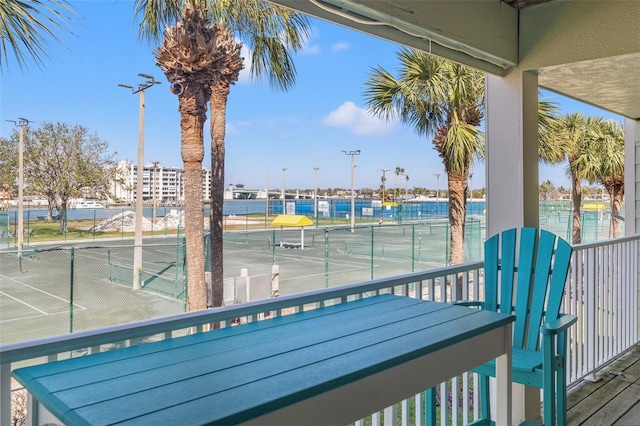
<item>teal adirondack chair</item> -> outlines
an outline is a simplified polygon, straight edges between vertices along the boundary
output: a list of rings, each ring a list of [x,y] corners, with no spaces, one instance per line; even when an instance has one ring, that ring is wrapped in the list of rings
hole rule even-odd
[[[577,321],[577,317],[560,313],[565,284],[569,270],[572,248],[567,242],[547,231],[539,231],[535,228],[521,228],[517,246],[517,229],[507,230],[488,239],[485,244],[484,287],[485,296],[483,302],[461,302],[467,306],[477,306],[486,309],[515,315],[516,319],[513,328],[513,361],[512,378],[513,382],[543,389],[543,425],[548,426],[566,426],[566,369],[567,329]],[[475,421],[473,425],[491,424],[490,413],[489,376],[495,376],[495,361],[473,369],[481,375],[480,385],[482,418]],[[427,399],[435,402],[434,391],[429,390]]]

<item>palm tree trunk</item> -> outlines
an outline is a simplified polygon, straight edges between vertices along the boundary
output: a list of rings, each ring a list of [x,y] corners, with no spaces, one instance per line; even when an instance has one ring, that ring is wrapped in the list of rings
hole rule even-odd
[[[467,180],[465,174],[456,174],[451,172],[448,174],[449,206],[450,240],[450,253],[449,251],[450,264],[459,264],[464,262],[464,232],[466,213],[466,200]],[[460,300],[462,297],[462,276],[456,278],[455,300]]]
[[[622,236],[621,221],[621,207],[624,195],[624,183],[617,181],[610,184],[605,185],[611,201],[611,215],[609,227],[609,238],[617,238]]]
[[[572,175],[571,179],[572,187],[571,192],[573,207],[572,239],[573,244],[581,244],[581,184],[580,179]]]
[[[206,116],[206,99],[201,88],[191,88],[189,84],[179,99],[179,109],[181,116],[181,154],[184,165],[185,207],[185,227],[188,289],[188,311],[195,311],[207,308],[207,290],[204,275],[204,226],[202,196],[202,161],[204,156],[203,135],[203,127]]]
[[[214,307],[223,305],[223,216],[224,190],[225,148],[226,108],[228,95],[231,89],[227,83],[221,81],[212,87],[211,100],[211,166],[212,176],[211,189],[210,228],[210,253],[211,265],[212,299]]]
[[[467,180],[464,175],[448,174],[449,201],[449,219],[451,228],[450,237],[450,264],[459,264],[464,262],[464,228],[466,213],[466,202],[465,197]]]

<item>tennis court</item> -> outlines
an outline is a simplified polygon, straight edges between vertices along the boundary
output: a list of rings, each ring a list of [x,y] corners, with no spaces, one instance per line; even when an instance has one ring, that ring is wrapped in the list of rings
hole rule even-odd
[[[139,291],[132,290],[134,245],[123,245],[123,241],[100,241],[100,247],[91,247],[95,242],[74,242],[72,247],[39,247],[35,256],[19,258],[15,252],[0,252],[0,344],[95,328],[184,312],[186,307],[185,254],[182,239],[157,237],[144,239],[141,281],[143,285]],[[224,235],[224,278],[239,277],[242,269],[247,267],[249,276],[270,275],[274,264],[279,266],[279,295],[285,295],[441,267],[447,264],[449,249],[449,227],[445,220],[432,220],[355,227],[355,233],[349,227],[305,228],[303,249],[301,229],[297,228],[228,231]],[[483,220],[470,217],[465,228],[465,261],[481,260],[485,229]],[[553,215],[540,225],[564,237],[570,218]],[[586,233],[603,234],[606,224],[586,222]]]
[[[73,249],[61,248],[40,250],[34,258],[20,258],[14,253],[0,253],[0,343],[8,343],[90,329],[183,312],[184,306],[182,301],[145,291],[133,291],[131,287],[108,280],[108,249],[102,248]],[[110,249],[123,257],[127,251],[132,251],[132,247]]]

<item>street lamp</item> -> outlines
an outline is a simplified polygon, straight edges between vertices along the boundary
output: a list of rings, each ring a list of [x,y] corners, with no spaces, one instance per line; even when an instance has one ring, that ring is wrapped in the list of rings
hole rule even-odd
[[[359,150],[349,151],[341,150],[346,155],[351,155],[351,233],[355,232],[355,202],[354,181],[355,165],[354,161],[354,157],[362,152]]]
[[[122,84],[118,84],[119,87],[130,89],[133,94],[140,93],[139,100],[139,118],[138,141],[138,157],[136,189],[136,200],[134,250],[133,279],[133,290],[140,289],[140,274],[142,267],[142,233],[143,211],[143,181],[144,159],[144,122],[145,100],[145,90],[154,85],[162,83],[155,80],[153,76],[146,74],[140,73],[137,75],[147,80],[138,84],[137,89],[130,85]]]
[[[317,181],[317,173],[321,168],[317,166],[315,166],[314,168],[313,166],[314,174],[314,185],[315,183],[314,190],[314,216],[316,220],[316,228],[318,225],[318,211],[317,206],[318,208],[317,193],[318,184]]]
[[[385,199],[385,192],[386,176],[386,172],[390,171],[390,169],[384,168],[379,170],[381,173],[382,171],[382,179],[381,177],[382,185],[382,203],[384,203]]]
[[[436,187],[436,214],[438,214],[439,200],[439,178],[441,174],[439,173],[434,173],[434,176],[435,174],[437,180]]]
[[[282,193],[282,197],[283,201],[282,202],[283,210],[283,214],[286,214],[286,205],[285,186],[286,186],[285,179],[285,172],[289,169],[285,167],[283,169],[282,167],[283,176]]]
[[[17,241],[18,256],[22,257],[23,244],[24,238],[23,197],[24,175],[24,128],[29,125],[29,120],[25,118],[18,118],[18,120],[6,120],[9,122],[13,122],[15,126],[19,127],[19,139],[18,162],[18,218]]]

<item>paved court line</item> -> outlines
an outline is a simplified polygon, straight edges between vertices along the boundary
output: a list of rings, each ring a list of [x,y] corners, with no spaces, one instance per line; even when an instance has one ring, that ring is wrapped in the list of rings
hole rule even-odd
[[[17,280],[3,275],[0,275],[0,277],[2,277],[12,281],[23,286],[42,293],[50,297],[55,298],[62,301],[66,303],[67,303],[71,302],[68,300],[47,292]],[[86,309],[86,307],[73,303],[73,305],[78,307],[81,309]]]
[[[61,312],[50,313],[52,314],[45,313],[42,315],[35,315],[17,318],[11,318],[3,320],[0,321],[0,324],[3,324],[11,322],[20,321],[38,318],[47,317],[51,317],[57,315],[63,315],[68,316],[70,312],[66,311],[59,311]],[[78,310],[86,310],[86,308],[82,308]]]
[[[37,308],[25,302],[20,299],[14,297],[4,292],[0,291],[0,294],[8,297],[19,303],[20,303],[32,309],[45,315],[48,315],[48,313]]]

